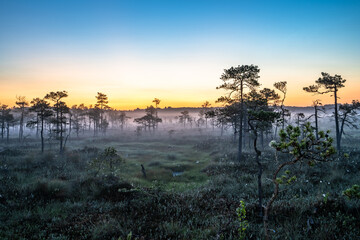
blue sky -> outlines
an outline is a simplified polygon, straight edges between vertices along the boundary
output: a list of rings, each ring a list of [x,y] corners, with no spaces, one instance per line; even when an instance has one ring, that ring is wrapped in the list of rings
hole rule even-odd
[[[6,93],[0,101],[9,101],[17,95],[27,95],[31,98],[46,92],[65,88],[74,95],[82,96],[74,99],[89,102],[98,91],[108,92],[118,107],[124,107],[144,101],[150,101],[154,97],[169,99],[169,105],[195,105],[207,100],[214,101],[221,93],[214,88],[221,84],[219,78],[224,68],[244,64],[257,64],[261,69],[261,81],[264,86],[271,86],[274,81],[285,80],[289,82],[289,90],[294,96],[288,100],[290,105],[310,105],[312,101],[302,104],[297,102],[295,93],[299,92],[299,80],[304,86],[315,81],[322,71],[341,74],[354,86],[360,86],[360,1],[203,1],[74,1],[66,0],[38,1],[0,0],[0,86],[7,89]],[[36,89],[20,88],[18,84],[25,86],[37,86]]]

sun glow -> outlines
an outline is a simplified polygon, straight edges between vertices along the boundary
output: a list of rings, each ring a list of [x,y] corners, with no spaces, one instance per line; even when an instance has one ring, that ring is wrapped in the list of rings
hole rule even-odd
[[[205,101],[210,101],[214,107],[216,99],[226,93],[216,89],[221,83],[220,76],[225,68],[246,64],[259,65],[262,87],[271,87],[275,81],[288,81],[288,92],[285,104],[293,106],[309,106],[314,99],[321,98],[325,105],[333,102],[330,96],[313,96],[303,91],[302,87],[313,84],[322,71],[332,74],[340,74],[347,80],[346,87],[340,90],[340,102],[348,102],[359,97],[358,90],[360,86],[359,47],[360,35],[353,29],[360,29],[353,24],[359,22],[359,15],[354,14],[356,9],[345,5],[344,11],[348,11],[347,18],[336,20],[318,13],[315,5],[306,19],[294,8],[281,11],[281,15],[269,17],[268,6],[257,7],[259,18],[245,13],[239,16],[237,11],[246,6],[242,4],[230,7],[220,4],[215,7],[199,5],[192,6],[202,12],[168,4],[167,11],[147,5],[141,7],[130,4],[116,4],[112,7],[77,4],[67,8],[67,14],[59,10],[67,7],[54,0],[40,7],[26,2],[22,4],[8,3],[0,8],[0,31],[8,34],[2,34],[0,40],[0,75],[1,103],[13,106],[17,95],[26,96],[29,101],[35,97],[41,97],[51,91],[67,90],[70,96],[66,99],[68,105],[84,103],[88,105],[95,103],[95,96],[98,91],[108,95],[111,107],[122,109],[143,108],[151,104],[151,100],[155,97],[162,99],[161,106],[171,106],[176,107],[187,106],[198,107]],[[79,11],[84,8],[89,11]]]

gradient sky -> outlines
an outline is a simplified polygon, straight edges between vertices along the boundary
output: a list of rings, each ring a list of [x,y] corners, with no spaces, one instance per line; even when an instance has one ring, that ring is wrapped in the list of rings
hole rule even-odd
[[[245,64],[259,65],[262,87],[271,87],[275,81],[288,81],[288,97],[285,104],[300,106],[311,105],[311,101],[319,97],[303,92],[302,87],[314,83],[321,73],[340,74],[347,80],[346,87],[340,90],[341,102],[349,102],[353,99],[359,99],[360,79],[360,1],[333,0],[315,1],[269,1],[183,0],[175,1],[163,0],[141,1],[39,0],[0,0],[0,102],[13,106],[16,95],[26,96],[30,100],[34,97],[42,97],[49,91],[65,90],[69,91],[68,104],[82,103],[94,104],[97,91],[108,95],[111,106],[122,109],[131,109],[152,104],[152,99],[156,97],[162,99],[161,106],[200,106],[206,99],[212,103],[224,92],[214,89],[221,84],[220,76],[225,68]],[[320,96],[324,103],[331,103],[330,96]]]

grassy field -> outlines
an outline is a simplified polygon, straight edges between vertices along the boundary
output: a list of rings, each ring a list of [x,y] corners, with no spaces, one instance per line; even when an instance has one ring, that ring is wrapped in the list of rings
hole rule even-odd
[[[240,199],[245,202],[249,226],[246,231],[246,239],[263,239],[263,228],[257,205],[257,168],[252,151],[245,154],[246,158],[241,164],[236,161],[236,146],[227,138],[193,134],[191,132],[171,137],[157,135],[137,137],[128,132],[120,137],[114,136],[91,138],[70,139],[65,154],[59,155],[55,144],[42,155],[39,151],[39,141],[29,141],[20,146],[15,142],[5,145],[0,157],[0,239],[120,239],[126,239],[130,232],[133,239],[238,239],[238,222],[236,212]],[[360,213],[359,200],[349,200],[343,194],[344,190],[360,182],[360,151],[350,145],[348,159],[339,159],[312,167],[301,165],[289,169],[298,178],[291,186],[281,186],[280,196],[274,204],[270,217],[270,227],[273,239],[358,239],[360,232]],[[263,184],[265,202],[271,197],[273,186],[269,179],[276,166],[289,156],[279,155],[276,160],[274,150],[265,149],[261,158],[264,166]],[[112,172],[102,170],[95,174],[89,162],[100,157],[103,150],[108,147],[113,147],[124,160],[116,166]],[[141,165],[145,167],[147,177],[142,176]]]

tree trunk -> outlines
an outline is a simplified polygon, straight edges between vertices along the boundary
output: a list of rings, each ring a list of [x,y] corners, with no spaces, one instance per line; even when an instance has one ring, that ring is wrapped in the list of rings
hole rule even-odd
[[[73,115],[69,114],[69,135],[68,133],[69,137],[71,135],[72,127],[72,116]]]
[[[44,150],[44,139],[43,135],[44,125],[44,119],[45,118],[41,117],[41,128],[40,132],[41,138],[41,151],[43,154]]]
[[[38,140],[39,132],[39,118],[37,115],[36,129],[36,137]]]
[[[24,114],[24,110],[22,109],[20,120],[19,127],[19,140],[21,143],[23,136],[23,126]]]
[[[60,123],[59,121],[60,127],[60,146],[59,153],[62,154],[63,150],[63,113],[61,110],[60,115]]]
[[[301,157],[298,157],[292,161],[282,163],[277,169],[274,174],[272,180],[275,186],[274,191],[271,198],[267,204],[264,210],[264,214],[263,219],[264,228],[266,239],[267,240],[269,240],[268,223],[268,215],[270,210],[273,203],[277,197],[279,192],[279,184],[276,179],[277,179],[277,176],[279,173],[285,166],[294,164],[299,161]]]
[[[96,134],[96,122],[94,118],[93,125],[94,135],[93,135],[95,138]]]
[[[318,132],[318,110],[316,105],[315,107],[315,125],[316,137],[317,141],[319,139]]]
[[[341,143],[341,139],[343,134],[343,131],[347,115],[347,113],[345,113],[341,122],[340,133],[340,138],[339,136],[340,140],[340,144]]]
[[[341,151],[340,138],[341,137],[340,134],[339,127],[338,112],[337,95],[337,89],[336,85],[334,90],[335,106],[335,117],[336,133],[336,140],[338,153],[342,152]]]
[[[254,131],[254,140],[253,144],[256,155],[256,162],[258,166],[258,186],[259,210],[259,216],[262,217],[263,217],[263,210],[262,203],[263,199],[262,182],[262,174],[263,170],[262,165],[260,161],[261,152],[258,150],[257,145],[257,133],[258,132]]]
[[[248,115],[244,114],[243,119],[243,141],[242,139],[243,149],[247,148],[246,147],[246,144],[248,143],[247,139],[248,140],[251,142],[251,141],[249,135],[249,130],[248,132],[249,128],[248,123],[247,116]],[[250,143],[248,147],[250,150],[250,145],[252,144]]]
[[[242,147],[243,135],[243,82],[241,82],[240,91],[240,100],[241,98],[240,106],[240,115],[239,136],[238,153],[238,161],[240,162],[242,159],[243,158],[242,153],[243,145]]]
[[[5,121],[3,118],[2,122],[1,131],[1,137],[3,140],[4,136],[5,126]],[[3,117],[4,119],[4,116]]]
[[[56,103],[56,137],[59,137],[59,100],[57,100]]]
[[[6,140],[8,144],[9,142],[9,128],[10,130],[9,122],[7,122],[6,130],[7,132],[7,138],[6,136],[7,140]]]

